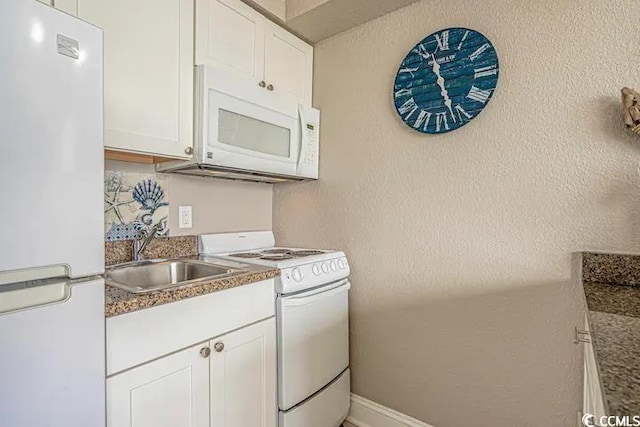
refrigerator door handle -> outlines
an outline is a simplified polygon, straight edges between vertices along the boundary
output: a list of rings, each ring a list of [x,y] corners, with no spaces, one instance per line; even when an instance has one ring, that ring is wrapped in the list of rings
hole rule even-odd
[[[13,290],[1,291],[0,285],[0,316],[18,311],[30,309],[56,303],[63,302],[69,299],[71,295],[71,287],[69,281],[62,281],[60,282],[44,284],[39,286],[21,288]]]

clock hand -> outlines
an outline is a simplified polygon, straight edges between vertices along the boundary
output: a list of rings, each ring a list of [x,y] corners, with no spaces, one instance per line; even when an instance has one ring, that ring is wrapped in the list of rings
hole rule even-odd
[[[431,56],[433,62],[432,69],[434,73],[437,77],[437,83],[441,89],[441,94],[444,99],[444,103],[450,111],[453,122],[457,122],[456,121],[452,108],[452,102],[448,95],[448,93],[445,87],[445,82],[444,78],[440,75],[440,66],[437,62],[433,54]]]

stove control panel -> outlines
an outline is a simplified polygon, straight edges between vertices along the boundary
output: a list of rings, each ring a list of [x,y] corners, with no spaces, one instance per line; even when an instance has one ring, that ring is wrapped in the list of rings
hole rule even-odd
[[[300,265],[295,267],[282,269],[278,292],[281,293],[289,293],[307,289],[329,283],[348,277],[350,273],[350,269],[346,257],[339,258]]]

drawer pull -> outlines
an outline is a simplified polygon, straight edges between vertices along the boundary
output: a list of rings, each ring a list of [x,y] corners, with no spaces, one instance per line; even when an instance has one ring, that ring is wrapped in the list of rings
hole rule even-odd
[[[216,352],[222,352],[224,349],[224,343],[220,342],[218,342],[214,344],[214,348]]]

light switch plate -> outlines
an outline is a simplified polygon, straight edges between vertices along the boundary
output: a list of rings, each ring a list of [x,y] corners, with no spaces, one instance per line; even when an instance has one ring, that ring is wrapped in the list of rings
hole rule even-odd
[[[179,228],[192,228],[192,206],[179,206]]]

